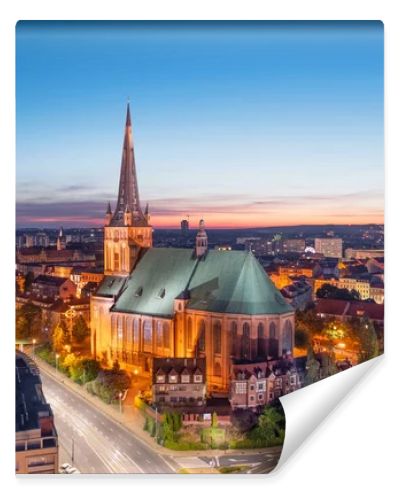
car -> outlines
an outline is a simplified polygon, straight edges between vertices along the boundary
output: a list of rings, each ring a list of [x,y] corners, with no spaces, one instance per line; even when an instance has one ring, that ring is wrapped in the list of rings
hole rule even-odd
[[[76,474],[81,472],[76,468],[72,466],[72,465],[68,463],[65,463],[60,466],[59,471],[60,473],[69,474]]]
[[[62,473],[66,473],[65,471],[69,468],[73,467],[68,463],[63,463],[59,468],[59,472]]]

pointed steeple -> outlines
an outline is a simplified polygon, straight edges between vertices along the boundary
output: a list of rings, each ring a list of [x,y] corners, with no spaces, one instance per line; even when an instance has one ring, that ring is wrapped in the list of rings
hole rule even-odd
[[[132,218],[132,224],[135,226],[147,226],[147,222],[140,206],[139,194],[137,181],[132,132],[132,124],[131,120],[130,107],[128,102],[124,138],[121,166],[118,199],[114,213],[111,220],[111,225],[117,226],[124,225],[124,214],[127,208],[131,214]]]
[[[129,102],[128,100],[127,108],[126,125],[126,127],[131,127],[131,123],[130,106]]]
[[[107,215],[112,214],[111,205],[109,201],[107,205],[107,209],[106,213]]]

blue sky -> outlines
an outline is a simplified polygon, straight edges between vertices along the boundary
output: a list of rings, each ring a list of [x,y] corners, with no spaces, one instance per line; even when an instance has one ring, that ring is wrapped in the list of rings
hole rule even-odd
[[[142,203],[149,202],[154,226],[177,226],[183,215],[189,213],[193,219],[205,216],[207,225],[217,227],[246,227],[309,223],[356,223],[383,222],[383,25],[378,22],[314,23],[114,23],[20,22],[17,26],[17,224],[26,227],[77,226],[101,224],[106,201],[116,202],[126,104],[129,95],[131,105],[138,179]]]

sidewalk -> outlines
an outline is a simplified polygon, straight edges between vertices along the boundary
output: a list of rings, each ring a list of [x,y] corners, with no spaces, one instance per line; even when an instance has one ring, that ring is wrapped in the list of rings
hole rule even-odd
[[[143,430],[145,419],[140,410],[131,405],[122,405],[124,410],[120,413],[119,408],[105,403],[97,397],[87,392],[83,387],[76,383],[47,363],[36,356],[35,362],[44,373],[62,383],[82,398],[94,406],[100,411],[133,434],[148,446],[160,454],[172,457],[208,456],[235,455],[251,455],[267,453],[275,453],[280,452],[281,447],[262,448],[244,450],[240,449],[216,450],[200,450],[178,451],[165,448],[156,443],[153,437]]]

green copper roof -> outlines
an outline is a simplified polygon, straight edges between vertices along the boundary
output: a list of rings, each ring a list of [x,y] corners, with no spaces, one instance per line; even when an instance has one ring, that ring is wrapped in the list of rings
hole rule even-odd
[[[197,262],[193,255],[193,251],[185,249],[155,248],[150,248],[140,260],[127,282],[126,288],[117,300],[113,310],[163,316],[173,316],[174,300],[185,288]]]
[[[292,311],[291,306],[285,301],[253,254],[249,252],[239,251],[209,251],[205,260],[200,260],[189,288],[190,294],[189,308],[211,311],[252,315],[263,314],[278,314]]]
[[[103,297],[113,297],[117,296],[120,292],[126,280],[126,278],[111,276],[105,276],[101,282],[97,290],[95,295]]]
[[[174,298],[185,295],[189,297],[188,308],[213,312],[222,312],[252,315],[261,314],[280,314],[292,311],[291,306],[287,304],[254,256],[250,253],[242,251],[209,251],[206,256],[198,260],[191,249],[151,248],[145,253],[128,280],[124,289],[113,308],[116,311],[163,316],[173,316]]]

